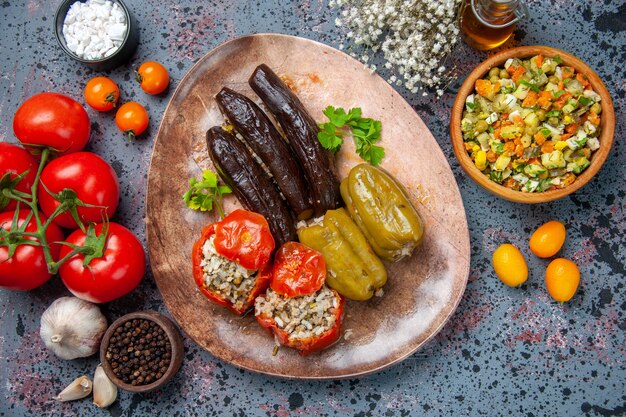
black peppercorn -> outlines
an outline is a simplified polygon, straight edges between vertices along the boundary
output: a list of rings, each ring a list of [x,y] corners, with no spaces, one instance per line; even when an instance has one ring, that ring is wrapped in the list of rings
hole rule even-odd
[[[163,329],[155,322],[145,319],[134,319],[126,322],[115,330],[115,336],[110,339],[106,354],[114,374],[124,382],[135,386],[149,384],[162,378],[170,365],[171,357],[171,345]]]

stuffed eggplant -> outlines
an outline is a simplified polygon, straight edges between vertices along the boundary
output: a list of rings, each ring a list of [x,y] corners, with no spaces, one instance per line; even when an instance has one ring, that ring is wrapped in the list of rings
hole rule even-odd
[[[227,88],[222,88],[215,98],[222,112],[254,152],[263,162],[270,172],[283,195],[299,220],[309,219],[313,213],[311,201],[302,171],[289,144],[285,141],[264,112],[251,100],[245,96]]]
[[[251,87],[269,109],[282,128],[302,168],[310,190],[315,216],[323,215],[327,210],[338,208],[341,204],[341,199],[339,191],[339,182],[335,176],[331,158],[328,152],[323,149],[317,138],[319,128],[317,124],[294,93],[289,88],[270,68],[263,64],[256,68],[249,81]]]
[[[280,195],[271,179],[250,153],[244,144],[232,134],[227,132],[222,127],[212,127],[207,133],[206,139],[210,157],[223,180],[233,191],[235,195],[246,209],[259,213],[266,218],[277,246],[296,239],[296,231],[293,217],[287,205]]]

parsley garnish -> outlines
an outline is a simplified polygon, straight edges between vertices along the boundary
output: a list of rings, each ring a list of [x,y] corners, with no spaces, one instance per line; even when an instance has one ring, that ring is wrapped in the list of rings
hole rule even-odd
[[[188,207],[194,210],[205,211],[211,211],[214,203],[221,217],[225,217],[221,203],[223,195],[228,194],[232,192],[231,188],[225,185],[218,185],[218,179],[216,174],[209,170],[203,170],[202,179],[200,182],[194,178],[189,179],[190,189],[183,195],[183,199]]]
[[[562,63],[563,62],[561,57],[559,56],[561,55],[556,55],[553,59],[557,64],[557,65]]]
[[[533,91],[537,93],[541,91],[540,90],[539,87],[535,84],[522,79],[521,81],[520,79],[520,84],[522,84],[528,87]]]
[[[332,106],[328,106],[323,112],[328,118],[330,122],[320,124],[320,131],[318,134],[318,140],[324,148],[330,150],[334,153],[338,152],[343,142],[344,136],[347,130],[346,128],[350,128],[355,142],[357,154],[366,161],[375,166],[380,164],[385,155],[384,148],[373,144],[380,140],[382,125],[380,121],[369,118],[361,118],[361,108],[356,107],[347,112],[342,108],[336,108]]]

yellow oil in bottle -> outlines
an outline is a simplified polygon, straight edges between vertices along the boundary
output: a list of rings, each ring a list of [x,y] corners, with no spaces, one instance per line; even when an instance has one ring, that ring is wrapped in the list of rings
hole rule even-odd
[[[474,48],[481,50],[487,50],[495,48],[501,45],[509,39],[516,27],[516,22],[526,15],[525,5],[519,0],[463,0],[459,13],[459,25],[465,42]]]

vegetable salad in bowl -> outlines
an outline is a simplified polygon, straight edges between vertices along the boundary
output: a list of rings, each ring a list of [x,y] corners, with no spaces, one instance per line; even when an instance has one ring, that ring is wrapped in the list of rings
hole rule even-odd
[[[464,146],[476,167],[493,181],[513,190],[532,193],[565,187],[573,183],[578,175],[590,165],[591,156],[600,146],[600,115],[602,111],[600,95],[593,90],[585,74],[578,72],[572,67],[563,65],[559,56],[546,57],[540,54],[527,59],[509,58],[502,67],[494,67],[481,79],[476,80],[473,93],[467,96],[461,124]]]

